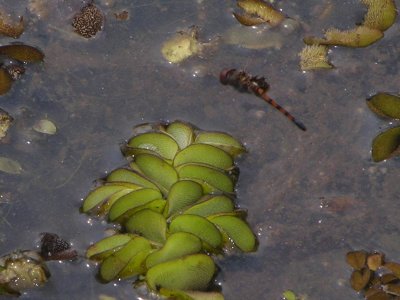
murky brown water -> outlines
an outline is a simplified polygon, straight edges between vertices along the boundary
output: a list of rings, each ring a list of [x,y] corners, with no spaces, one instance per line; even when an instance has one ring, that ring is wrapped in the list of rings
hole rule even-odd
[[[33,249],[41,231],[50,231],[72,241],[81,254],[89,244],[101,238],[107,226],[78,213],[81,200],[91,188],[93,180],[124,163],[118,144],[131,135],[132,126],[145,122],[181,119],[205,129],[226,131],[245,142],[250,152],[239,161],[241,173],[238,189],[238,204],[248,210],[248,221],[259,234],[260,247],[256,253],[224,258],[217,263],[221,269],[219,277],[226,299],[279,299],[283,290],[291,289],[312,299],[358,299],[347,283],[351,270],[345,263],[345,253],[353,249],[380,250],[393,260],[400,260],[399,226],[397,220],[399,205],[399,158],[376,164],[370,159],[370,144],[376,134],[390,125],[388,120],[380,120],[368,110],[364,99],[378,91],[399,93],[398,53],[400,33],[398,22],[386,32],[384,40],[364,49],[334,48],[329,54],[335,70],[301,73],[297,55],[303,46],[302,39],[306,33],[321,35],[323,29],[333,26],[348,28],[361,21],[365,10],[358,1],[278,1],[277,5],[288,15],[302,22],[302,27],[291,33],[279,32],[281,46],[258,50],[251,50],[221,42],[217,47],[178,66],[166,64],[160,53],[161,44],[174,33],[195,24],[201,28],[200,39],[206,40],[221,36],[238,22],[230,16],[236,1],[143,1],[95,1],[107,16],[104,31],[95,39],[87,41],[71,32],[70,19],[81,5],[81,1],[4,1],[0,2],[9,12],[24,15],[28,21],[27,30],[19,40],[43,49],[46,56],[44,66],[32,66],[7,95],[1,97],[0,106],[14,116],[16,121],[9,133],[9,143],[0,145],[0,155],[19,161],[25,171],[20,175],[0,174],[1,252],[6,253],[16,248]],[[76,263],[50,263],[51,281],[41,289],[28,292],[22,299],[98,299],[100,293],[126,299],[140,298],[128,282],[104,285],[96,282],[94,269],[83,259]],[[266,76],[271,86],[270,94],[307,126],[307,132],[302,132],[277,112],[254,96],[239,93],[219,83],[218,74],[224,68],[244,68],[254,74]],[[56,135],[47,137],[31,130],[32,123],[46,117],[59,127]],[[127,9],[131,18],[126,21],[117,21],[113,14]],[[7,44],[12,39],[2,38],[1,43]]]

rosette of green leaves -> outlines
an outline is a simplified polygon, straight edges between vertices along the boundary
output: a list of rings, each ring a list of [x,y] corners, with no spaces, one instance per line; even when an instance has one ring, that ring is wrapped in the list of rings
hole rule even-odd
[[[110,221],[121,225],[122,233],[108,237],[90,246],[87,252],[87,258],[101,262],[100,277],[105,281],[142,275],[143,280],[151,290],[163,289],[165,295],[174,295],[180,299],[196,299],[205,295],[195,291],[207,290],[217,269],[210,255],[234,247],[244,252],[255,251],[257,244],[255,236],[245,219],[245,213],[235,207],[235,188],[238,172],[233,160],[245,151],[244,146],[229,134],[219,132],[201,131],[186,123],[177,121],[166,125],[148,126],[149,130],[135,135],[122,148],[122,152],[131,160],[128,166],[116,169],[107,176],[101,185],[90,192],[84,200],[82,207],[83,212],[94,215],[104,216]],[[220,299],[218,295],[212,299]]]
[[[388,129],[375,137],[372,143],[372,157],[375,162],[379,162],[398,155],[400,154],[400,126],[396,126]],[[367,100],[368,107],[375,113],[380,116],[386,118],[396,119],[400,119],[400,97],[386,93],[378,93]]]

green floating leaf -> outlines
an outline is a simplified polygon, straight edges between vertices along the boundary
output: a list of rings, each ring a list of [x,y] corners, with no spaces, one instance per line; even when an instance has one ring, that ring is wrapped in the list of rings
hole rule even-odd
[[[382,31],[364,26],[358,26],[355,28],[350,30],[346,30],[342,31],[335,28],[331,28],[326,31],[325,35],[325,39],[318,38],[312,37],[306,37],[304,40],[305,43],[309,45],[315,44],[324,45],[332,45],[350,47],[365,47],[370,45],[379,40],[383,37]]]
[[[166,209],[164,215],[168,217],[169,216],[177,212],[183,208],[194,203],[200,199],[203,195],[203,189],[201,185],[196,182],[189,180],[180,180],[173,184],[169,192],[167,200],[167,204]]]
[[[103,202],[100,206],[97,211],[97,215],[99,216],[104,215],[108,212],[111,207],[117,200],[123,196],[132,192],[132,189],[122,189],[108,197],[106,201]]]
[[[163,215],[149,209],[144,209],[137,212],[131,216],[125,225],[127,231],[133,233],[137,233],[152,241],[160,244],[164,244],[166,237],[167,224],[165,219]]]
[[[86,257],[93,260],[97,260],[101,261],[123,247],[126,244],[131,241],[133,236],[129,234],[115,234],[115,235],[107,237],[92,245],[87,249],[86,253]]]
[[[157,290],[161,288],[181,290],[203,290],[207,288],[214,275],[216,268],[212,258],[204,254],[196,254],[194,255],[190,255],[179,259],[161,263],[149,269],[146,275],[146,281],[150,289]]]
[[[149,180],[144,177],[140,174],[132,170],[121,168],[120,168],[113,171],[107,176],[106,181],[109,182],[113,182],[117,181],[124,182],[128,182],[136,184],[145,188],[150,188],[155,189],[159,188],[153,183]]]
[[[177,143],[172,137],[167,134],[160,132],[150,132],[148,133],[144,133],[136,136],[129,140],[128,145],[129,147],[147,149],[155,152],[162,156],[163,158],[171,160],[174,158],[179,148]]]
[[[284,299],[285,300],[295,300],[297,299],[296,295],[293,291],[289,290],[285,290],[287,291],[284,291],[282,295]]]
[[[190,179],[202,181],[214,187],[223,192],[232,193],[234,190],[234,182],[232,178],[226,173],[222,170],[204,165],[192,163],[188,163],[180,166],[177,168],[180,179]]]
[[[234,210],[234,204],[232,200],[228,197],[224,195],[218,195],[216,196],[206,197],[204,200],[193,205],[189,208],[184,211],[183,214],[188,214],[197,215],[205,217],[215,214],[233,212]]]
[[[220,248],[222,241],[222,236],[216,226],[205,218],[200,216],[194,215],[179,215],[172,220],[170,224],[169,229],[171,233],[182,232],[187,232],[193,234],[199,238],[204,242],[206,246],[210,246],[214,249]]]
[[[162,198],[162,196],[159,190],[150,189],[146,188],[144,188],[137,190],[133,191],[119,198],[111,207],[109,211],[109,220],[114,221],[128,211],[132,209],[146,204],[154,200]]]
[[[197,253],[201,251],[202,247],[202,243],[200,239],[194,235],[189,233],[183,232],[177,232],[170,235],[167,240],[164,246],[159,250],[150,254],[146,259],[146,268],[150,268],[160,263],[175,259],[180,258],[184,256]]]
[[[151,245],[149,241],[142,237],[135,237],[122,247],[122,248],[106,258],[102,263],[100,269],[100,275],[101,279],[107,282],[115,279],[120,278],[120,273],[129,265],[133,264],[139,266],[135,269],[131,267],[129,276],[133,276],[144,273],[145,271],[144,267],[136,261],[139,257],[143,262],[144,258],[141,254],[138,258],[137,256],[138,254],[144,252],[150,253],[151,249]],[[124,277],[128,276],[124,271]]]
[[[207,218],[213,223],[218,226],[221,230],[227,234],[228,236],[239,249],[244,252],[250,252],[255,251],[256,247],[256,239],[252,231],[246,222],[235,216],[229,215],[222,214],[218,215],[210,216]]]
[[[173,163],[175,167],[188,163],[200,163],[209,165],[217,168],[224,169],[229,169],[233,167],[233,161],[232,157],[228,153],[221,149],[211,145],[207,144],[193,144],[178,153],[175,157]]]
[[[180,300],[224,300],[224,298],[222,294],[217,292],[212,292],[192,291],[170,290],[169,289],[161,288],[160,290],[160,294],[165,297],[169,299]]]
[[[400,127],[395,127],[390,129],[389,129],[375,137],[372,143],[372,157],[375,162],[379,162],[397,155],[399,155],[400,141]]]
[[[234,157],[247,151],[244,146],[240,142],[230,135],[222,132],[217,132],[203,131],[196,136],[195,143],[200,143],[209,144],[219,148],[225,151]]]
[[[385,93],[379,93],[366,100],[367,104],[370,109],[378,115],[398,119],[400,119],[400,97],[393,95]]]
[[[238,0],[237,5],[241,8],[247,13],[251,15],[257,15],[272,26],[276,26],[280,24],[286,17],[278,10],[274,8],[265,2],[260,0]]]
[[[396,6],[393,0],[362,0],[362,2],[368,6],[368,10],[365,16],[364,15],[364,20],[363,25],[372,28],[384,31],[393,25],[396,19],[397,13]]]
[[[141,173],[156,184],[162,190],[163,194],[167,194],[171,187],[178,179],[178,175],[174,168],[169,164],[165,161],[159,157],[153,155],[147,154],[143,154],[136,156],[134,162],[139,169]],[[130,165],[133,166],[133,164]]]
[[[164,199],[156,199],[145,204],[131,208],[117,218],[114,222],[116,223],[125,224],[129,218],[140,210],[149,209],[155,212],[162,214],[164,211],[166,204],[166,200]]]
[[[85,198],[81,208],[82,212],[87,213],[93,209],[100,205],[105,201],[112,195],[117,192],[128,189],[132,190],[140,189],[141,187],[137,185],[129,183],[121,182],[112,182],[102,186],[98,187],[90,192],[86,198]]]
[[[0,46],[0,55],[4,55],[17,60],[21,61],[25,63],[35,62],[39,62],[43,61],[44,57],[44,54],[38,49],[32,46],[27,45],[23,44],[9,44],[11,45]]]
[[[180,149],[183,149],[193,143],[194,139],[194,131],[192,127],[188,124],[181,122],[177,121],[168,125],[167,129],[166,127],[166,132],[172,136],[176,141]]]
[[[16,175],[21,173],[22,171],[22,166],[16,161],[9,158],[4,157],[0,157],[0,171],[10,174],[14,174]]]

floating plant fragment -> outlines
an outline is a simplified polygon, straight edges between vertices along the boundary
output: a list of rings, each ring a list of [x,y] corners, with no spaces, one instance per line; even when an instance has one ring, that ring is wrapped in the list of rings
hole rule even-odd
[[[195,215],[190,215],[180,215],[174,218],[171,222],[169,226],[169,230],[173,233],[180,232],[185,232],[190,233],[198,237],[204,242],[206,246],[212,246],[211,250],[220,248],[222,245],[222,235],[214,224],[203,217]]]
[[[189,291],[171,290],[163,288],[160,289],[160,294],[165,297],[169,299],[180,300],[224,300],[224,298],[222,294],[217,292],[211,292],[193,291]]]
[[[4,291],[7,293],[18,295],[24,290],[43,285],[47,280],[50,274],[41,257],[37,252],[31,251],[17,251],[0,258],[0,296]]]
[[[175,156],[178,150],[178,145],[176,141],[170,136],[166,134],[159,132],[152,132],[148,133],[144,133],[134,137],[129,141],[127,145],[128,147],[137,148],[147,149],[155,152],[161,156],[166,159],[172,160]]]
[[[146,281],[149,288],[156,291],[161,288],[183,290],[205,290],[209,285],[213,277],[216,270],[214,262],[208,255],[202,254],[194,254],[196,255],[191,255],[178,259],[158,264],[148,270],[146,274]]]
[[[231,155],[231,156],[235,157],[247,151],[246,150],[243,144],[242,144],[236,139],[230,135],[222,132],[203,131],[196,136],[195,143],[202,143],[212,145],[221,149],[225,151]]]
[[[171,234],[162,248],[157,251],[153,252],[147,256],[146,261],[146,267],[150,268],[160,263],[179,258],[187,255],[199,253],[202,249],[202,243],[200,239],[196,236],[190,233],[184,232],[177,232]]]
[[[123,277],[134,276],[142,273],[145,271],[143,266],[141,266],[141,262],[136,261],[138,258],[137,254],[143,252],[150,253],[151,249],[151,246],[148,240],[139,236],[134,237],[120,249],[106,258],[102,263],[99,272],[101,279],[107,282],[120,278],[119,275],[130,263],[131,266],[129,276],[126,272]],[[134,259],[136,268],[132,268],[133,262]]]
[[[44,54],[38,48],[28,45],[20,43],[15,43],[17,44],[12,44],[8,45],[0,46],[0,55],[4,55],[9,57],[10,58],[26,63],[33,63],[42,62],[44,59]]]
[[[364,47],[368,46],[382,38],[383,34],[380,30],[367,27],[368,26],[357,26],[356,28],[349,30],[340,30],[335,28],[331,28],[326,31],[324,39],[312,37],[308,37],[304,38],[304,42],[308,45],[318,44],[321,45],[344,46],[347,47]]]
[[[229,239],[243,252],[251,252],[255,250],[256,246],[256,239],[252,231],[249,227],[248,224],[239,218],[228,214],[220,214],[216,215],[210,216],[207,219],[209,220],[220,228],[222,232],[226,234]]]
[[[184,149],[185,148],[194,142],[195,135],[193,127],[188,124],[181,122],[173,122],[167,126],[166,131],[169,134],[176,140],[180,149]]]
[[[175,157],[172,164],[176,167],[186,163],[199,163],[208,165],[227,170],[233,167],[233,158],[228,153],[221,149],[217,147],[207,144],[194,144],[187,147],[178,153]]]
[[[92,3],[89,3],[83,7],[80,12],[75,15],[72,22],[72,25],[77,33],[82,36],[86,38],[90,38],[96,35],[100,31],[101,31],[103,26],[104,20],[104,16],[100,9]]]
[[[5,137],[10,126],[13,121],[13,118],[4,110],[0,108],[0,141]]]
[[[16,175],[21,173],[22,171],[22,167],[19,162],[16,161],[9,158],[4,157],[0,157],[0,171],[10,174],[14,174]]]
[[[11,76],[7,71],[6,69],[2,68],[0,68],[0,95],[2,95],[8,92],[11,88],[13,81],[12,77]]]
[[[261,0],[238,0],[237,5],[245,11],[246,15],[242,16],[237,14],[234,14],[238,21],[244,25],[249,26],[260,24],[259,19],[261,19],[265,22],[273,26],[279,25],[286,17],[279,11],[273,8],[272,6]],[[255,15],[256,17],[250,16]]]
[[[165,211],[165,216],[168,217],[186,207],[194,203],[200,199],[203,195],[203,190],[202,186],[198,183],[194,181],[188,180],[180,180],[175,183],[171,188],[167,198],[167,205]]]
[[[116,234],[111,236],[107,237],[92,245],[87,249],[86,253],[86,257],[93,260],[103,260],[118,250],[130,241],[134,236],[130,234]]]
[[[381,133],[375,137],[372,143],[372,157],[375,162],[379,162],[392,157],[400,154],[400,127],[393,127]]]
[[[396,119],[400,119],[400,97],[398,96],[386,93],[379,93],[366,100],[367,104],[370,109],[377,114],[381,116],[388,117]]]
[[[173,63],[179,63],[192,56],[197,55],[203,50],[203,46],[198,40],[198,32],[197,28],[192,28],[188,31],[181,31],[177,32],[175,36],[165,42],[162,47],[161,52],[163,56],[168,62]]]
[[[400,277],[399,279],[400,271],[400,264],[393,262],[384,262],[384,253],[368,253],[364,251],[353,251],[346,254],[346,261],[360,269],[355,269],[352,273],[350,280],[351,285],[354,290],[361,293],[367,300],[396,300],[400,294]]]
[[[156,243],[163,244],[165,243],[167,230],[167,225],[165,217],[161,214],[152,210],[148,209],[143,209],[132,215],[129,219],[125,224],[127,232],[139,234],[148,239]]]
[[[362,0],[360,1],[368,7],[366,15],[364,17],[363,25],[371,28],[378,29],[382,31],[386,30],[394,24],[397,15],[396,6],[393,0]]]
[[[56,133],[57,129],[55,125],[52,121],[45,119],[41,119],[43,120],[40,120],[34,124],[33,129],[38,132],[50,135],[54,135]]]
[[[49,233],[42,233],[41,245],[41,249],[40,253],[44,260],[68,260],[75,259],[78,254],[76,250],[72,249],[70,243],[60,238],[57,234]]]
[[[204,132],[186,123],[177,121],[170,124],[143,125],[122,149],[123,154],[131,161],[128,166],[114,170],[103,180],[103,184],[89,193],[83,202],[82,211],[88,213],[107,216],[108,221],[120,224],[121,233],[104,239],[90,246],[86,252],[86,257],[100,262],[100,276],[105,282],[140,275],[149,288],[157,291],[166,288],[161,295],[169,295],[178,299],[224,299],[220,293],[198,291],[207,288],[215,272],[215,266],[210,254],[220,253],[223,247],[228,247],[228,240],[234,241],[239,249],[247,252],[255,250],[255,238],[244,218],[243,211],[234,208],[234,188],[237,178],[237,169],[234,164],[234,157],[246,151],[244,146],[230,135],[219,132]],[[138,238],[142,239],[139,245],[135,245]]]
[[[300,67],[302,71],[317,69],[330,69],[334,67],[328,60],[328,47],[321,45],[315,45],[306,45],[299,54],[300,58]]]

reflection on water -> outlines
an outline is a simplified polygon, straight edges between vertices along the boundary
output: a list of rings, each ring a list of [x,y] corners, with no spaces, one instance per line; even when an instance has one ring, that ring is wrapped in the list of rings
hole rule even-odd
[[[125,163],[117,145],[131,134],[132,126],[145,122],[181,119],[205,129],[217,129],[228,132],[245,142],[250,152],[239,161],[241,172],[238,189],[238,204],[248,209],[248,220],[259,234],[260,246],[257,253],[230,257],[220,261],[221,272],[218,278],[227,299],[278,299],[283,290],[292,289],[313,299],[357,299],[347,281],[350,271],[345,262],[345,255],[349,250],[361,248],[379,250],[396,260],[399,244],[397,219],[400,169],[398,158],[377,164],[370,159],[370,142],[377,133],[389,125],[373,116],[365,104],[365,98],[378,91],[398,93],[398,70],[399,24],[392,26],[381,41],[365,49],[334,48],[331,54],[335,70],[303,73],[299,71],[297,54],[303,46],[302,39],[305,34],[320,35],[323,29],[336,25],[341,28],[351,27],[362,18],[365,9],[356,1],[348,1],[336,6],[329,1],[280,1],[276,4],[288,15],[300,21],[301,29],[289,34],[283,32],[279,47],[269,46],[256,50],[224,43],[225,34],[238,24],[230,14],[236,1],[124,1],[100,0],[95,2],[106,15],[104,30],[95,39],[87,40],[72,32],[71,19],[81,6],[81,1],[42,0],[4,1],[0,3],[8,13],[23,15],[27,23],[25,32],[18,40],[40,48],[46,56],[44,65],[33,65],[1,100],[1,108],[12,114],[15,120],[6,143],[1,144],[1,155],[18,161],[24,167],[21,175],[0,174],[1,242],[2,254],[17,248],[33,249],[41,232],[54,232],[70,240],[82,255],[89,243],[99,240],[108,226],[78,213],[81,200],[90,189],[95,179]],[[73,263],[54,263],[49,266],[52,274],[49,284],[22,297],[28,299],[97,299],[101,293],[121,299],[132,299],[137,293],[128,282],[104,285],[95,280],[96,269],[81,259]],[[223,68],[244,68],[254,74],[265,75],[271,87],[269,94],[305,123],[309,131],[303,133],[278,113],[254,96],[240,93],[219,84],[218,75]],[[194,24],[199,26],[202,40],[222,37],[218,47],[179,65],[171,65],[164,61],[160,52],[161,44],[177,31],[186,29]],[[51,137],[32,130],[32,126],[41,119],[49,119],[57,125],[57,133]],[[125,11],[129,14],[128,20],[117,20],[114,15]],[[12,42],[11,38],[1,38],[4,44]]]

